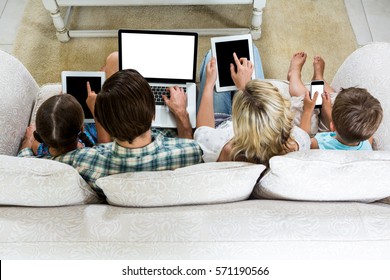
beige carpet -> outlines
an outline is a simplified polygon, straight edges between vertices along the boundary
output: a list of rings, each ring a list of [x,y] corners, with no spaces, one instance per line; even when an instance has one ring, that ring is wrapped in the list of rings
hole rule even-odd
[[[308,82],[311,78],[312,72],[311,58],[316,54],[322,55],[326,61],[325,78],[330,82],[338,68],[346,57],[358,47],[346,12],[343,0],[330,0],[326,1],[304,0],[291,1],[277,0],[268,0],[263,14],[262,35],[261,39],[255,42],[260,51],[266,78],[274,78],[285,79],[290,60],[294,52],[301,50],[307,51],[309,58],[303,70],[303,79]],[[40,85],[47,83],[60,81],[60,73],[64,70],[98,70],[109,53],[117,49],[117,38],[75,38],[67,43],[60,43],[55,36],[55,30],[48,12],[44,8],[41,1],[30,0],[27,5],[22,23],[19,29],[14,47],[14,55],[22,61]],[[120,7],[87,7],[77,8],[72,18],[72,27],[88,29],[138,28],[150,29],[169,28],[245,27],[250,25],[251,5],[234,5],[232,6],[199,6]],[[206,51],[210,48],[209,37],[200,37],[198,52],[198,66]]]

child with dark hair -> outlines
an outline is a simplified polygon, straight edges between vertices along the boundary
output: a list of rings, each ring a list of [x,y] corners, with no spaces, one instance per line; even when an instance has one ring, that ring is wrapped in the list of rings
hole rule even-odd
[[[316,133],[311,139],[311,149],[340,150],[372,150],[373,136],[382,121],[383,113],[380,102],[365,89],[354,87],[343,89],[338,93],[332,105],[330,94],[335,92],[325,80],[325,93],[320,97],[316,92],[311,99],[309,93],[301,79],[301,71],[307,56],[305,52],[297,52],[292,58],[288,74],[290,95],[295,96],[304,96],[303,103],[304,101],[300,127],[310,134],[311,132],[311,118],[314,111],[317,98],[322,98],[322,106],[320,114],[321,120],[325,126],[327,131]],[[324,74],[325,62],[322,57],[317,55],[313,60],[313,80],[324,80]]]
[[[383,111],[380,102],[365,89],[352,87],[346,89],[342,89],[338,94],[334,102],[331,112],[330,132],[321,132],[316,134],[311,140],[311,149],[344,150],[372,150],[373,136],[382,121],[383,115]],[[317,95],[311,100],[305,97],[304,113],[308,111],[307,117],[314,109],[315,100],[318,96]],[[310,118],[302,117],[302,122],[310,122]]]
[[[91,147],[96,143],[92,136],[84,131],[84,115],[83,110],[80,104],[72,95],[64,94],[60,94],[49,98],[38,108],[36,118],[36,126],[29,127],[29,137],[23,142],[32,142],[33,151],[36,156],[57,156],[81,147]],[[26,143],[23,143],[21,149],[25,148]]]

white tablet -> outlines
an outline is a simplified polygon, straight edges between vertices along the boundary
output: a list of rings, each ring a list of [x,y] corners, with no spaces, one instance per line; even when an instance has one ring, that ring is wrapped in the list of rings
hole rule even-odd
[[[93,123],[94,119],[92,114],[89,109],[86,103],[86,100],[88,96],[87,86],[87,82],[89,82],[92,90],[98,93],[101,89],[105,80],[105,72],[97,71],[63,71],[61,75],[62,85],[62,89],[63,93],[70,94],[75,97],[82,106],[84,112],[85,118],[85,123]]]
[[[215,37],[211,38],[211,44],[212,56],[216,58],[217,68],[217,72],[216,91],[219,92],[237,90],[237,87],[235,86],[230,73],[230,63],[235,64],[233,56],[234,51],[240,59],[244,57],[253,62],[253,51],[252,38],[251,34],[244,34],[242,35],[238,35],[219,37]],[[255,71],[253,71],[252,79],[256,78],[255,77]]]

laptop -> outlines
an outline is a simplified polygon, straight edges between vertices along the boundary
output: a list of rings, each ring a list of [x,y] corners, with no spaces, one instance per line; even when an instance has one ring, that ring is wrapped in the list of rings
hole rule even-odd
[[[105,80],[105,72],[97,71],[62,71],[61,75],[62,85],[62,92],[69,94],[74,96],[81,105],[83,109],[85,118],[84,123],[94,123],[94,118],[86,103],[86,100],[88,96],[87,86],[87,82],[89,82],[92,90],[99,94]]]
[[[168,87],[177,85],[183,88],[187,95],[187,109],[192,127],[196,128],[196,75],[198,34],[191,32],[140,30],[131,30],[119,29],[118,34],[119,60],[119,69],[135,69],[148,81],[155,95],[156,107],[156,114],[151,126],[165,128],[173,128],[177,127],[175,118],[163,101],[160,96],[159,90],[165,91]]]

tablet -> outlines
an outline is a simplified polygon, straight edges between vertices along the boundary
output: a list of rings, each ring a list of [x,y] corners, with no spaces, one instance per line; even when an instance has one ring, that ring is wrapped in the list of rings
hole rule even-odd
[[[63,93],[70,94],[76,98],[81,105],[83,109],[85,117],[85,123],[93,123],[94,119],[92,114],[89,109],[86,103],[86,100],[88,96],[87,86],[86,85],[89,80],[89,82],[92,90],[97,93],[100,91],[105,80],[105,72],[97,71],[90,71],[92,72],[84,71],[63,71],[61,75],[62,85],[62,89]]]
[[[211,46],[212,54],[216,59],[217,72],[216,91],[219,92],[237,90],[237,87],[235,86],[230,73],[230,63],[235,64],[233,56],[234,51],[237,55],[239,59],[244,57],[253,62],[253,51],[252,38],[251,34],[244,34],[242,35],[238,35],[219,37],[215,37],[211,38]],[[255,73],[253,70],[252,79],[256,78],[255,77]]]

